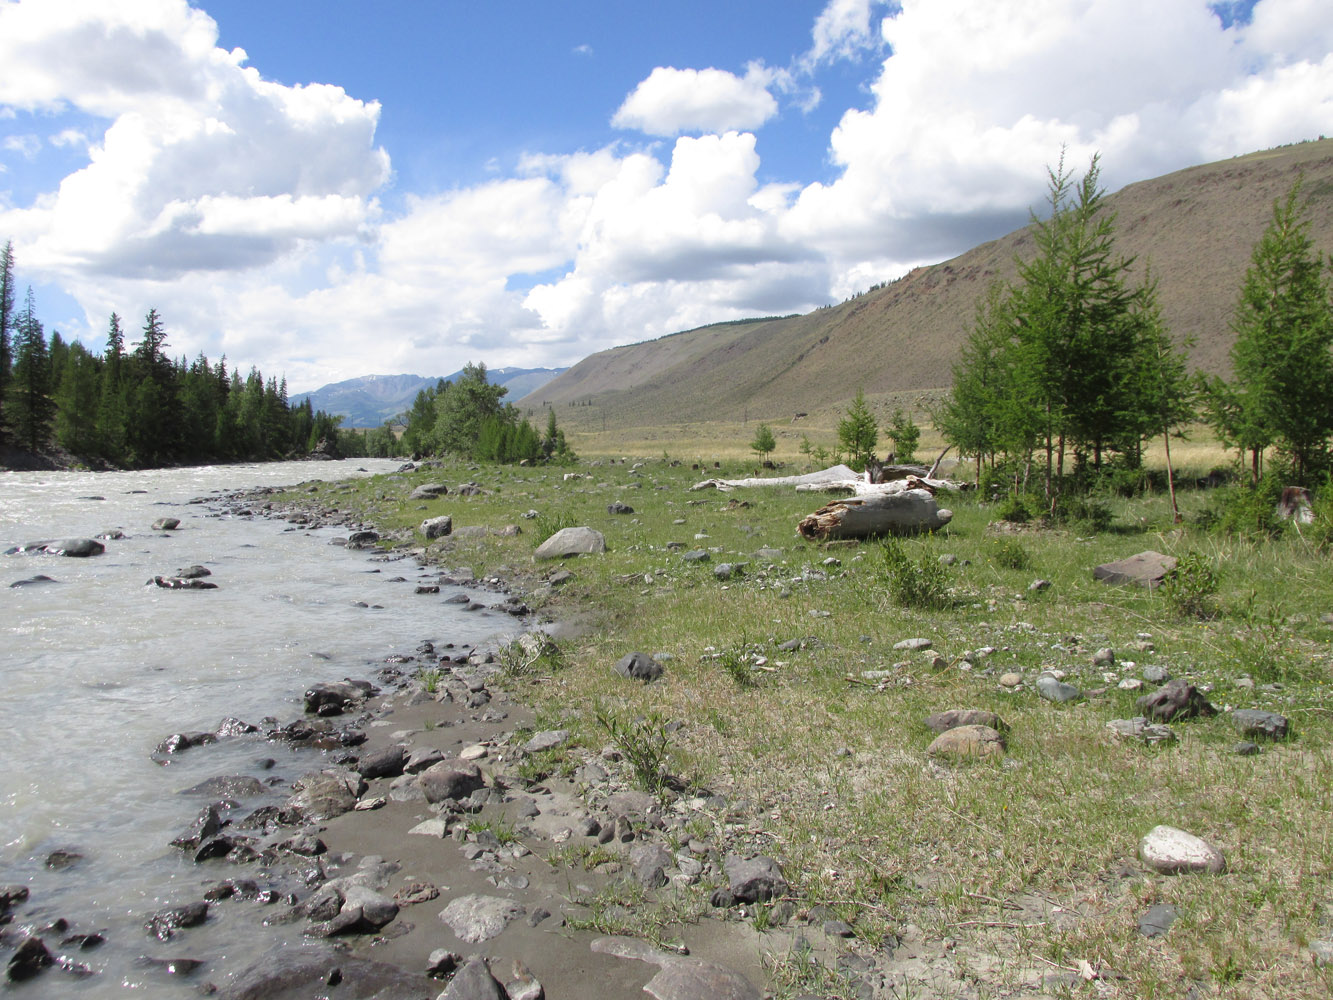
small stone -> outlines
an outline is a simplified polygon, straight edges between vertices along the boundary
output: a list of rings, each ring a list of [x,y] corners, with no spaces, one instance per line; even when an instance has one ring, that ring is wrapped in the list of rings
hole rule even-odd
[[[1129,719],[1110,720],[1105,727],[1114,735],[1123,739],[1135,739],[1151,745],[1173,742],[1177,735],[1166,725],[1149,722],[1146,718],[1140,716]]]
[[[534,754],[556,749],[566,744],[570,738],[567,730],[551,730],[537,733],[525,743],[523,748],[527,753]]]
[[[1005,737],[996,729],[988,726],[972,724],[959,726],[940,734],[927,749],[927,754],[933,757],[943,757],[955,760],[975,758],[986,759],[1003,756],[1006,748]]]
[[[1327,939],[1309,941],[1309,947],[1312,959],[1316,967],[1327,967],[1333,964],[1333,940]]]
[[[724,871],[728,879],[727,893],[736,901],[744,903],[767,902],[788,892],[789,887],[778,864],[773,858],[765,856],[743,859],[735,855],[729,855],[724,863]]]
[[[1048,674],[1043,674],[1036,679],[1035,686],[1039,694],[1048,700],[1059,703],[1064,703],[1073,701],[1083,697],[1083,692],[1075,686],[1064,682]]]
[[[1029,592],[1042,592],[1048,590],[1052,585],[1051,581],[1039,578],[1032,581],[1027,588]]]
[[[1233,746],[1232,753],[1241,756],[1248,756],[1260,753],[1261,749],[1258,744],[1250,741],[1241,741]]]
[[[462,940],[472,943],[478,943],[494,937],[501,933],[510,921],[526,912],[524,908],[512,900],[497,897],[472,894],[454,899],[440,914],[440,919]]]
[[[1127,690],[1132,691],[1141,689],[1143,685],[1143,681],[1138,678],[1124,678],[1118,683],[1117,687],[1122,690]]]
[[[917,651],[926,650],[931,648],[933,644],[932,640],[925,638],[909,638],[894,643],[893,650]]]
[[[623,677],[648,683],[660,677],[664,670],[662,664],[644,652],[635,652],[626,655],[615,663],[613,669]]]
[[[1153,693],[1137,699],[1136,705],[1149,718],[1164,722],[1179,718],[1216,715],[1216,710],[1194,686],[1181,679],[1171,681]]]
[[[1233,724],[1241,736],[1252,738],[1262,738],[1272,740],[1284,739],[1289,733],[1289,722],[1286,717],[1274,712],[1252,709],[1242,709],[1231,712],[1231,717]]]
[[[1092,664],[1095,666],[1109,666],[1115,663],[1115,654],[1112,648],[1107,647],[1097,650],[1092,657]]]
[[[1140,674],[1144,681],[1157,684],[1163,684],[1171,679],[1169,672],[1166,668],[1158,665],[1146,665],[1141,669]]]
[[[1001,686],[1011,688],[1019,686],[1023,681],[1023,674],[1011,671],[1001,675],[998,682]]]
[[[1223,873],[1226,869],[1225,857],[1217,848],[1200,838],[1185,831],[1160,824],[1143,837],[1139,849],[1139,854],[1143,861],[1158,872],[1167,875],[1193,872]]]
[[[1140,916],[1138,922],[1139,931],[1144,937],[1155,938],[1165,935],[1178,916],[1176,908],[1168,904],[1159,904],[1151,907]]]

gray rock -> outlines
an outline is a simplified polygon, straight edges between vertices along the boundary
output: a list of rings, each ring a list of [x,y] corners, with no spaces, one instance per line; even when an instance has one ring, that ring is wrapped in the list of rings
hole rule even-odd
[[[150,916],[144,926],[148,933],[163,941],[172,938],[177,930],[197,926],[206,920],[209,907],[207,902],[199,901],[177,907],[164,909]]]
[[[427,500],[434,499],[448,494],[449,490],[445,483],[425,483],[418,486],[409,494],[409,500]]]
[[[37,574],[32,577],[15,581],[10,584],[10,589],[58,582],[52,578],[43,574]]]
[[[539,560],[561,558],[574,555],[603,553],[606,549],[604,536],[599,532],[585,526],[563,528],[544,541],[534,552],[534,559]]]
[[[439,995],[438,1000],[509,1000],[506,990],[491,974],[484,958],[478,955],[472,955],[453,977],[445,991]]]
[[[1202,839],[1183,830],[1159,824],[1143,837],[1139,847],[1139,855],[1143,861],[1158,872],[1169,875],[1193,872],[1223,873],[1226,869],[1225,859],[1220,850]]]
[[[6,555],[21,554],[42,554],[73,557],[87,557],[102,554],[106,548],[101,542],[86,538],[69,538],[60,540],[47,540],[28,543],[6,550]]]
[[[621,502],[617,501],[607,505],[607,510],[608,514],[617,515],[628,515],[634,513],[634,508]]]
[[[394,965],[368,960],[335,950],[329,944],[312,942],[302,947],[280,945],[263,955],[214,995],[219,1000],[308,1000],[316,996],[351,998],[426,998],[436,996],[439,984],[422,975],[410,973]],[[338,988],[331,990],[329,985],[335,981]]]
[[[154,576],[151,581],[160,588],[178,590],[207,590],[218,589],[218,585],[201,579],[177,578],[158,576]]]
[[[659,887],[667,884],[666,870],[672,863],[671,854],[659,843],[641,843],[631,849],[628,858],[630,867],[635,879],[642,885],[650,889]]]
[[[499,897],[471,894],[454,899],[440,914],[440,919],[462,940],[472,943],[488,940],[500,934],[511,921],[526,912],[525,908],[512,900]]]
[[[1259,745],[1251,741],[1241,741],[1233,746],[1232,753],[1239,756],[1249,756],[1257,754],[1261,752]]]
[[[152,525],[152,530],[169,531],[177,529],[181,523],[179,519],[170,517],[165,517],[154,521]]]
[[[1083,696],[1083,692],[1075,686],[1059,680],[1048,674],[1043,674],[1036,679],[1035,684],[1036,689],[1042,697],[1054,702],[1063,703],[1077,700]]]
[[[1179,718],[1214,715],[1217,711],[1195,687],[1182,679],[1174,679],[1153,693],[1136,699],[1136,705],[1148,718],[1164,722]]]
[[[1165,935],[1178,916],[1176,908],[1168,904],[1158,904],[1151,907],[1140,916],[1138,922],[1139,931],[1144,937],[1155,938]]]
[[[34,935],[26,935],[7,964],[6,979],[12,982],[19,982],[29,979],[53,964],[54,960],[41,938]]]
[[[243,798],[263,796],[269,790],[262,782],[253,777],[238,775],[222,775],[207,779],[181,791],[182,795],[195,795],[216,798]]]
[[[1052,586],[1052,582],[1046,579],[1040,578],[1033,580],[1027,588],[1029,592],[1043,592],[1047,590]]]
[[[1140,675],[1144,681],[1151,683],[1161,684],[1165,683],[1171,679],[1169,671],[1164,667],[1157,665],[1148,665],[1141,668]]]
[[[529,753],[537,753],[551,750],[562,746],[569,741],[569,734],[567,730],[540,731],[524,744],[523,749]]]
[[[1333,965],[1333,940],[1327,939],[1309,941],[1309,947],[1314,965],[1321,968]]]
[[[709,561],[711,557],[709,553],[706,549],[696,549],[682,553],[681,557],[683,561],[694,563],[701,563]]]
[[[372,530],[359,530],[349,534],[346,544],[347,548],[352,549],[365,549],[372,548],[379,541],[380,537],[378,533]]]
[[[452,518],[447,514],[423,520],[419,528],[428,541],[433,540],[450,535],[453,530]]]
[[[660,1000],[760,1000],[761,994],[743,976],[715,964],[671,954],[640,940],[626,937],[594,939],[590,947],[593,952],[657,964],[661,969],[642,989]]]
[[[1121,560],[1096,566],[1093,571],[1094,578],[1108,584],[1135,585],[1154,589],[1160,585],[1168,572],[1175,568],[1177,561],[1174,557],[1166,556],[1151,549]]]
[[[466,798],[485,786],[479,766],[471,762],[459,760],[446,760],[431,766],[418,775],[417,780],[428,802],[435,803]]]
[[[193,579],[210,576],[211,572],[207,567],[196,564],[177,570],[175,577],[182,579]]]
[[[383,777],[396,777],[403,774],[407,755],[403,747],[394,745],[370,751],[362,756],[357,765],[357,770],[365,780],[370,780]]]
[[[1146,718],[1139,716],[1134,718],[1112,720],[1106,723],[1106,727],[1113,735],[1122,739],[1139,740],[1147,744],[1153,745],[1171,742],[1176,739],[1176,734],[1167,725],[1148,722]]]
[[[1092,664],[1095,666],[1109,666],[1114,664],[1116,660],[1115,654],[1113,649],[1107,647],[1096,650],[1092,658]]]
[[[1285,716],[1272,712],[1254,709],[1242,709],[1231,712],[1232,723],[1242,737],[1278,740],[1287,737],[1289,730],[1289,721]]]
[[[613,669],[623,677],[648,683],[660,677],[664,671],[663,665],[654,658],[643,652],[633,652],[624,656],[614,664]]]
[[[296,811],[309,820],[323,820],[332,818],[353,809],[366,786],[360,775],[350,771],[335,768],[319,772],[308,773],[292,784],[296,792],[287,800],[286,808]]]
[[[735,855],[729,855],[724,862],[724,871],[728,880],[728,890],[737,902],[751,903],[768,901],[787,892],[789,887],[778,864],[773,858],[765,856],[743,859]]]
[[[378,930],[394,920],[399,910],[398,904],[392,899],[368,887],[353,884],[346,887],[342,911],[347,912],[359,910],[361,918],[370,931]]]

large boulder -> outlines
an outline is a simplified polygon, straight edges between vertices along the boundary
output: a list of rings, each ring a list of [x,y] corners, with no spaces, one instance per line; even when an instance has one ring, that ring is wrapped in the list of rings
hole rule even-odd
[[[539,560],[561,558],[574,555],[602,553],[606,550],[604,535],[592,528],[580,526],[564,528],[548,538],[535,550],[534,559]]]
[[[313,821],[329,819],[354,809],[360,795],[367,785],[358,773],[341,769],[330,769],[305,775],[292,784],[296,792],[287,801],[285,809],[297,812],[303,817]]]
[[[660,677],[664,671],[663,665],[658,661],[648,654],[641,652],[632,652],[624,656],[613,665],[614,671],[624,678],[648,683]]]
[[[1176,567],[1177,561],[1174,557],[1164,555],[1152,550],[1148,550],[1121,560],[1096,566],[1093,571],[1094,578],[1109,584],[1129,584],[1153,589],[1161,585],[1166,575]]]
[[[86,557],[102,554],[105,550],[105,546],[97,540],[86,538],[70,538],[57,540],[45,540],[25,543],[6,550],[6,555],[25,554],[43,554],[76,557]]]
[[[1006,748],[1005,737],[996,729],[986,725],[970,724],[955,727],[939,734],[926,750],[931,757],[939,757],[954,761],[973,758],[985,759],[1002,757]]]
[[[442,761],[427,768],[418,775],[418,783],[428,802],[435,803],[466,798],[484,786],[484,780],[480,770],[475,763],[459,759]]]
[[[325,945],[306,944],[301,947],[279,946],[257,960],[241,972],[215,996],[220,1000],[307,1000],[311,997],[325,995],[356,1000],[372,997],[391,998],[434,997],[440,987],[424,975],[413,974],[395,965],[359,958]]]
[[[1137,699],[1136,705],[1148,719],[1167,723],[1173,719],[1215,715],[1217,710],[1194,686],[1182,679],[1177,678],[1170,681],[1156,691]]]
[[[452,518],[448,514],[426,519],[421,524],[420,529],[425,536],[427,540],[433,540],[450,535],[453,531]]]
[[[425,500],[434,499],[448,494],[449,490],[445,483],[425,483],[418,486],[410,493],[409,499],[418,500]]]
[[[1211,844],[1186,831],[1160,824],[1144,836],[1140,844],[1139,853],[1142,860],[1155,870],[1168,875],[1192,872],[1223,873],[1226,869],[1225,858],[1221,851]]]

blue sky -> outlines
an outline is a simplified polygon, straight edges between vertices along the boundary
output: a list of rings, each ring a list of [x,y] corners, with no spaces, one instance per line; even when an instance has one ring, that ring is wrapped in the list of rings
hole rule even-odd
[[[171,350],[284,373],[295,391],[370,372],[440,374],[475,359],[493,367],[566,365],[604,348],[723,319],[811,310],[1021,226],[1062,148],[1076,165],[1100,151],[1109,188],[1190,165],[1333,132],[1333,12],[1316,0],[828,0],[822,3],[425,2],[303,4],[246,0],[0,0],[0,239],[13,239],[21,283],[32,283],[44,323],[99,348],[112,310],[134,331],[150,306],[165,317]]]

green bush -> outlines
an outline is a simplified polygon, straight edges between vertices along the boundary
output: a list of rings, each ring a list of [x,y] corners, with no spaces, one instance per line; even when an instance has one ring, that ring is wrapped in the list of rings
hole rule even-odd
[[[1031,566],[1031,559],[1027,550],[1017,539],[998,539],[992,546],[992,561],[999,567],[1012,570],[1028,570]]]
[[[1216,566],[1212,560],[1196,552],[1190,552],[1179,557],[1176,567],[1167,573],[1162,583],[1162,594],[1169,608],[1184,617],[1207,619],[1216,617],[1217,611],[1214,600],[1219,584],[1219,576]]]
[[[996,509],[997,519],[1016,523],[1027,523],[1040,513],[1040,507],[1035,498],[1025,494],[1011,493],[1000,502]]]
[[[1106,531],[1111,527],[1114,517],[1108,504],[1091,496],[1070,494],[1061,494],[1057,499],[1052,512],[1052,519],[1056,524],[1068,525],[1087,533],[1098,533]]]
[[[1267,473],[1257,485],[1237,484],[1217,491],[1214,501],[1200,518],[1201,525],[1231,535],[1258,538],[1272,538],[1281,534],[1285,524],[1275,511],[1282,489],[1282,479]]]
[[[600,705],[593,710],[596,721],[606,732],[633,770],[635,782],[642,791],[661,797],[669,786],[671,777],[668,771],[669,753],[669,736],[662,716],[655,712],[631,721],[622,721]]]
[[[908,555],[901,541],[890,538],[882,543],[881,551],[885,577],[890,596],[898,606],[922,610],[940,610],[949,607],[952,601],[948,588],[948,571],[929,550],[922,552],[915,560]]]

